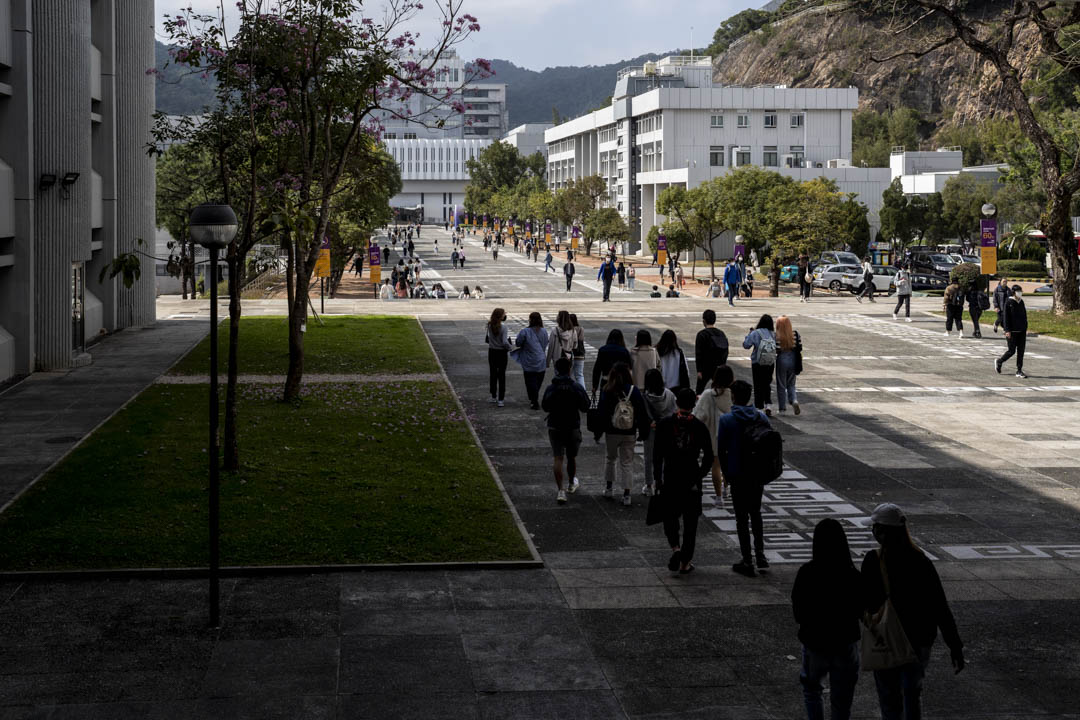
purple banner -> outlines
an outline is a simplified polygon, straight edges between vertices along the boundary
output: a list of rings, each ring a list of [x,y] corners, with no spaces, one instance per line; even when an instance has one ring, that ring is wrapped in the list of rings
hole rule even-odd
[[[374,266],[381,266],[381,252],[379,246],[373,242],[369,248],[369,265]]]
[[[995,219],[982,219],[980,222],[980,235],[982,247],[997,247],[997,223]]]

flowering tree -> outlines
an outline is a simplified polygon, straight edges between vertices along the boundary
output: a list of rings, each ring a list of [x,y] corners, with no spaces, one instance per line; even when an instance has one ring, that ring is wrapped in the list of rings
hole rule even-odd
[[[230,340],[226,399],[225,468],[237,468],[235,430],[235,383],[240,304],[238,281],[246,253],[260,240],[275,235],[287,251],[289,280],[289,363],[283,394],[286,401],[296,400],[303,376],[305,327],[312,271],[321,245],[330,228],[331,211],[359,148],[381,136],[379,112],[421,123],[442,123],[433,111],[438,107],[464,111],[464,105],[457,99],[462,86],[491,74],[490,65],[481,59],[468,66],[459,83],[451,84],[440,73],[439,64],[456,45],[480,28],[476,18],[461,11],[463,0],[436,0],[441,24],[431,45],[422,50],[419,35],[404,29],[424,8],[418,0],[387,0],[380,21],[364,16],[360,0],[238,0],[239,24],[234,36],[227,33],[223,3],[216,14],[183,13],[166,18],[164,25],[170,40],[172,61],[216,81],[217,105],[198,126],[178,139],[210,146],[222,187],[222,200],[237,208],[242,228],[226,253],[230,267]],[[424,111],[412,115],[409,101],[418,94],[432,101]]]

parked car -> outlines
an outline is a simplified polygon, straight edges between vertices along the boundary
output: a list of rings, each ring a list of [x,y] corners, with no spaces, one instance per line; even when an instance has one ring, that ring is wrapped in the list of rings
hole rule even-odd
[[[917,252],[912,254],[911,260],[913,269],[917,272],[943,275],[947,276],[955,266],[959,264],[952,259],[949,255],[938,253]]]
[[[780,281],[785,283],[798,282],[798,265],[787,265],[782,268],[780,272]]]
[[[930,274],[912,274],[911,279],[912,290],[922,291],[933,290],[944,290],[948,285],[948,280],[942,276]]]
[[[856,273],[860,271],[860,266],[857,262],[852,264],[820,264],[814,271],[814,279],[812,282],[812,287],[827,288],[837,292],[844,287],[842,278],[845,273]]]
[[[891,295],[895,290],[895,276],[898,269],[892,266],[874,265],[873,271],[874,293],[886,293]],[[857,268],[854,272],[844,273],[840,281],[843,287],[854,293],[861,287],[863,280],[861,268]]]
[[[843,251],[826,251],[821,253],[817,262],[821,265],[861,265],[861,260],[854,253]]]
[[[977,264],[981,264],[982,260],[980,256],[976,255],[961,255],[962,262],[965,263]]]

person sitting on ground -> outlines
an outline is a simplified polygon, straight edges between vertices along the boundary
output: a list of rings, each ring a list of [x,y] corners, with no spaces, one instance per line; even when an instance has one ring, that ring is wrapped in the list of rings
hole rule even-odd
[[[418,281],[412,290],[412,297],[418,299],[425,299],[429,296],[427,290],[422,282]]]
[[[472,299],[483,300],[484,298],[484,292],[481,287],[477,285],[474,289],[472,293]]]
[[[409,289],[408,284],[404,276],[399,276],[399,279],[396,294],[397,298],[409,298]]]
[[[468,285],[465,285],[462,290],[459,294],[458,299],[471,299],[472,296],[471,291]]]
[[[672,298],[676,298],[680,296],[680,294],[675,288],[675,284],[670,284],[667,292],[665,297]]]
[[[575,494],[580,484],[576,474],[576,458],[581,444],[580,413],[588,412],[590,401],[584,389],[569,376],[573,365],[569,357],[559,357],[554,364],[555,376],[545,391],[541,403],[541,408],[548,413],[546,420],[549,439],[552,448],[554,477],[557,487],[557,502],[565,505],[567,491]],[[566,478],[568,487],[564,490],[563,461],[566,457]]]
[[[653,285],[652,290],[650,294],[650,298],[661,298],[663,297],[659,290],[658,285]]]
[[[435,299],[446,299],[446,292],[444,288],[441,283],[435,283],[432,287],[432,297]]]

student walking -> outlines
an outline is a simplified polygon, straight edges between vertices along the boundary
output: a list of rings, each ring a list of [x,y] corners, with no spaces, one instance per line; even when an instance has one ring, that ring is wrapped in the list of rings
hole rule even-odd
[[[998,283],[993,292],[993,307],[997,315],[993,329],[994,333],[998,333],[998,327],[1002,325],[1003,321],[1003,315],[1008,297],[1012,296],[1012,291],[1005,278],[999,278]]]
[[[1025,378],[1029,377],[1023,372],[1023,363],[1026,344],[1026,335],[1028,326],[1026,308],[1022,298],[1023,292],[1020,285],[1013,285],[1012,293],[1006,300],[1002,317],[1002,324],[1008,344],[1006,352],[999,358],[995,360],[995,370],[1000,374],[1003,364],[1016,354],[1016,377]]]
[[[856,296],[859,303],[862,302],[863,297],[867,297],[871,302],[876,302],[874,295],[875,287],[873,278],[874,272],[869,256],[866,256],[862,264],[862,283]]]
[[[629,368],[632,362],[630,354],[626,347],[623,335],[621,330],[614,329],[609,332],[605,345],[599,348],[593,367],[591,382],[592,394],[595,398],[598,388],[607,383],[608,376],[612,368],[619,363],[623,363]]]
[[[498,258],[499,246],[495,244],[492,248],[492,252],[493,262],[497,262]]]
[[[648,330],[642,329],[637,331],[635,346],[630,351],[630,366],[634,385],[640,389],[645,388],[645,377],[648,371],[660,368],[660,360],[656,349],[652,345],[651,334]]]
[[[831,720],[848,720],[859,675],[860,655],[859,641],[861,636],[859,624],[863,611],[863,588],[861,575],[854,565],[844,529],[836,519],[826,517],[816,525],[813,536],[812,559],[799,569],[792,590],[792,607],[795,619],[799,626],[798,637],[803,646],[800,677],[808,720],[824,720],[823,679],[829,677]]]
[[[572,282],[576,269],[573,262],[567,261],[562,268],[566,283],[566,292],[570,292],[572,287]]]
[[[606,436],[605,475],[604,497],[613,498],[613,486],[616,476],[616,462],[623,489],[622,505],[631,506],[631,498],[632,472],[634,460],[634,450],[636,439],[644,441],[649,437],[650,422],[643,398],[632,382],[628,365],[619,362],[612,367],[599,399],[598,412],[604,423],[602,430],[593,436],[598,444],[602,436]]]
[[[756,574],[751,552],[751,527],[753,532],[753,545],[759,570],[767,569],[770,565],[764,553],[764,536],[761,506],[763,487],[758,477],[759,469],[750,465],[749,448],[744,438],[747,428],[761,424],[771,427],[766,416],[756,409],[749,406],[753,389],[747,382],[739,380],[731,385],[732,403],[731,412],[724,415],[718,421],[717,451],[725,481],[731,485],[731,494],[741,555],[741,560],[733,565],[734,572],[753,578]]]
[[[618,288],[621,292],[625,290],[626,276],[626,268],[624,263],[620,262],[617,269],[617,280]]]
[[[716,368],[727,363],[729,348],[728,340],[724,332],[715,327],[716,319],[716,313],[711,309],[707,309],[702,314],[703,329],[698,332],[695,341],[696,391],[699,396],[711,380]]]
[[[651,429],[655,429],[658,422],[674,414],[676,410],[676,395],[664,386],[662,376],[659,369],[650,369],[645,373],[643,395],[649,416]],[[645,480],[641,493],[647,496],[652,495],[654,490],[653,458],[655,434],[651,431],[649,437],[643,442],[644,458]]]
[[[579,324],[576,314],[570,313],[570,319],[575,331],[576,338],[576,342],[573,353],[573,377],[578,384],[585,390],[584,368],[586,352],[585,343],[585,338],[583,329]]]
[[[507,318],[505,311],[501,308],[494,308],[485,329],[485,341],[488,345],[489,379],[490,402],[495,403],[499,407],[504,407],[506,376],[509,353],[512,347],[509,336],[509,332],[504,323]]]
[[[802,370],[802,346],[800,334],[793,329],[790,319],[783,315],[776,319],[776,330],[775,334],[777,350],[776,367],[776,385],[778,408],[779,414],[784,414],[789,403],[792,407],[795,415],[799,415],[801,411],[797,398],[796,379]]]
[[[751,362],[754,396],[754,404],[757,409],[765,411],[766,415],[771,415],[771,386],[777,354],[773,318],[767,314],[763,314],[756,327],[749,332],[743,343],[743,349],[752,349]]]
[[[669,329],[663,332],[656,348],[659,358],[661,371],[663,375],[665,386],[675,391],[681,388],[690,387],[689,372],[684,352],[679,346],[675,332]]]
[[[712,466],[713,452],[706,426],[691,413],[696,397],[693,389],[683,387],[678,395],[676,413],[658,422],[655,431],[656,437],[653,455],[653,473],[659,484],[659,491],[665,503],[664,531],[673,553],[667,568],[685,575],[695,569],[692,562],[696,545],[698,519],[702,513],[702,480]],[[682,534],[680,539],[680,518],[682,522]]]
[[[546,253],[544,267],[544,271],[545,273],[549,270],[554,273],[555,271],[552,266],[553,256],[549,248]]]
[[[616,272],[615,264],[613,259],[609,258],[603,262],[598,271],[597,279],[603,283],[603,301],[606,302],[610,300],[610,294],[612,282]]]
[[[989,299],[983,291],[973,282],[968,288],[964,298],[967,302],[969,314],[973,327],[972,338],[981,339],[981,331],[979,323],[980,317],[984,310],[990,307]]]
[[[903,306],[905,313],[905,322],[911,322],[910,313],[910,305],[912,290],[911,276],[907,266],[902,264],[898,270],[895,278],[895,282],[897,294],[897,303],[892,314],[894,320],[898,319],[898,314]]]
[[[567,491],[575,494],[580,484],[576,474],[576,460],[582,439],[580,428],[580,413],[589,411],[590,402],[585,390],[570,377],[572,365],[568,358],[560,357],[554,363],[554,378],[545,390],[541,405],[543,410],[548,413],[546,421],[553,455],[553,469],[557,492],[557,502],[564,505],[567,500]],[[565,457],[565,474],[568,488],[564,489],[563,461]]]
[[[452,264],[454,270],[458,269],[460,255],[458,250],[454,249],[451,255]]]
[[[733,370],[725,364],[719,366],[715,369],[711,380],[701,394],[693,410],[693,414],[707,426],[710,435],[714,458],[712,467],[713,499],[715,504],[723,507],[726,493],[730,492],[729,486],[725,485],[719,461],[717,442],[718,425],[720,417],[731,411],[732,404],[730,388],[735,379]]]
[[[635,287],[636,271],[632,263],[627,267],[626,273],[627,287],[630,292],[634,291]]]
[[[464,248],[459,251],[459,259],[460,269],[464,270],[466,260]]]
[[[561,309],[556,316],[556,326],[550,334],[546,352],[547,365],[552,366],[560,357],[564,357],[572,362],[574,348],[577,344],[577,334],[570,318],[570,312]]]
[[[546,367],[546,351],[549,340],[548,333],[544,328],[540,312],[532,312],[529,316],[529,326],[520,330],[515,340],[515,359],[522,367],[527,394],[532,410],[539,410],[539,390],[543,383]]]
[[[797,266],[797,270],[800,294],[800,302],[808,302],[810,298],[812,283],[812,277],[809,267],[809,257],[804,253],[798,257]]]
[[[880,614],[888,598],[915,655],[914,661],[896,668],[873,671],[882,717],[886,720],[921,719],[921,695],[925,672],[929,662],[932,646],[940,629],[944,642],[948,646],[954,671],[958,674],[965,666],[963,646],[941,582],[934,565],[911,540],[904,512],[894,503],[882,503],[875,508],[871,516],[873,534],[881,548],[866,553],[861,568],[866,612]]]
[[[739,268],[733,257],[725,267],[723,275],[723,281],[726,288],[728,302],[730,307],[734,305],[734,301],[738,296],[738,288],[742,281],[742,275]]]
[[[945,336],[950,337],[954,323],[957,329],[959,337],[963,338],[963,327],[962,320],[964,300],[964,295],[958,283],[954,280],[945,288],[943,299],[943,308],[946,314],[946,327]]]

